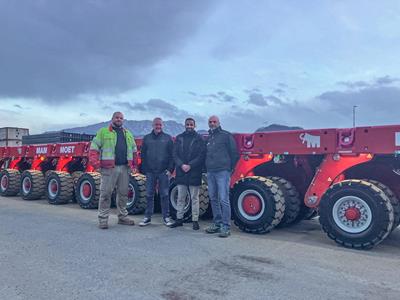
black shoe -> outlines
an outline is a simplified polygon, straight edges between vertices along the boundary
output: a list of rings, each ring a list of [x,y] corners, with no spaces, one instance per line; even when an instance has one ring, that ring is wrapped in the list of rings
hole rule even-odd
[[[181,219],[177,219],[173,224],[168,227],[173,228],[175,228],[181,226],[183,226],[183,220]]]
[[[198,221],[193,221],[193,230],[199,230],[200,228]]]

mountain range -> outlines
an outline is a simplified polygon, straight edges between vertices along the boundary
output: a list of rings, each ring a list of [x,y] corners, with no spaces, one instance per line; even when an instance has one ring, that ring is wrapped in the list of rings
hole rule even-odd
[[[152,121],[148,120],[143,120],[139,121],[133,120],[124,120],[124,126],[131,131],[134,136],[139,137],[143,136],[151,132],[152,128]],[[102,122],[86,126],[71,128],[64,129],[63,131],[67,132],[76,133],[95,134],[99,129],[103,127],[108,126],[109,122]],[[169,121],[164,121],[164,131],[169,134],[175,136],[184,131],[184,125],[172,120],[167,120]],[[281,131],[284,130],[300,130],[304,128],[293,126],[288,126],[277,124],[272,124],[267,126],[258,128],[255,132]],[[208,132],[205,130],[197,130],[201,134],[205,134]]]

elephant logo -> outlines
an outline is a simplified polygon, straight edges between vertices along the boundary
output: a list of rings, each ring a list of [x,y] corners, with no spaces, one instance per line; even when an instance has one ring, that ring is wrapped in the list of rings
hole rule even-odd
[[[302,142],[302,144],[306,143],[308,149],[309,148],[320,148],[320,136],[312,135],[308,133],[303,133],[299,135],[299,137]]]

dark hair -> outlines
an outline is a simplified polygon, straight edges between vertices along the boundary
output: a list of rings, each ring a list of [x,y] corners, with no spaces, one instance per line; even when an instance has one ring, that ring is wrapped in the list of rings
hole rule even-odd
[[[195,120],[193,118],[189,117],[185,119],[185,125],[187,121],[193,121],[194,124],[196,124]]]

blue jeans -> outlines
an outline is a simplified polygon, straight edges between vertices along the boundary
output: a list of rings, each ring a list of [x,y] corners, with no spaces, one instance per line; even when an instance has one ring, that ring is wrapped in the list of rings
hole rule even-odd
[[[145,217],[151,218],[154,212],[154,197],[157,181],[158,183],[158,188],[160,197],[162,214],[164,219],[169,216],[169,178],[165,172],[160,173],[146,173],[146,197],[147,203],[145,213]]]
[[[231,175],[229,171],[218,171],[216,172],[207,172],[208,189],[209,197],[212,206],[213,216],[213,221],[215,224],[227,226],[225,227],[230,228],[231,218],[231,209],[229,197],[229,191],[230,175]]]

